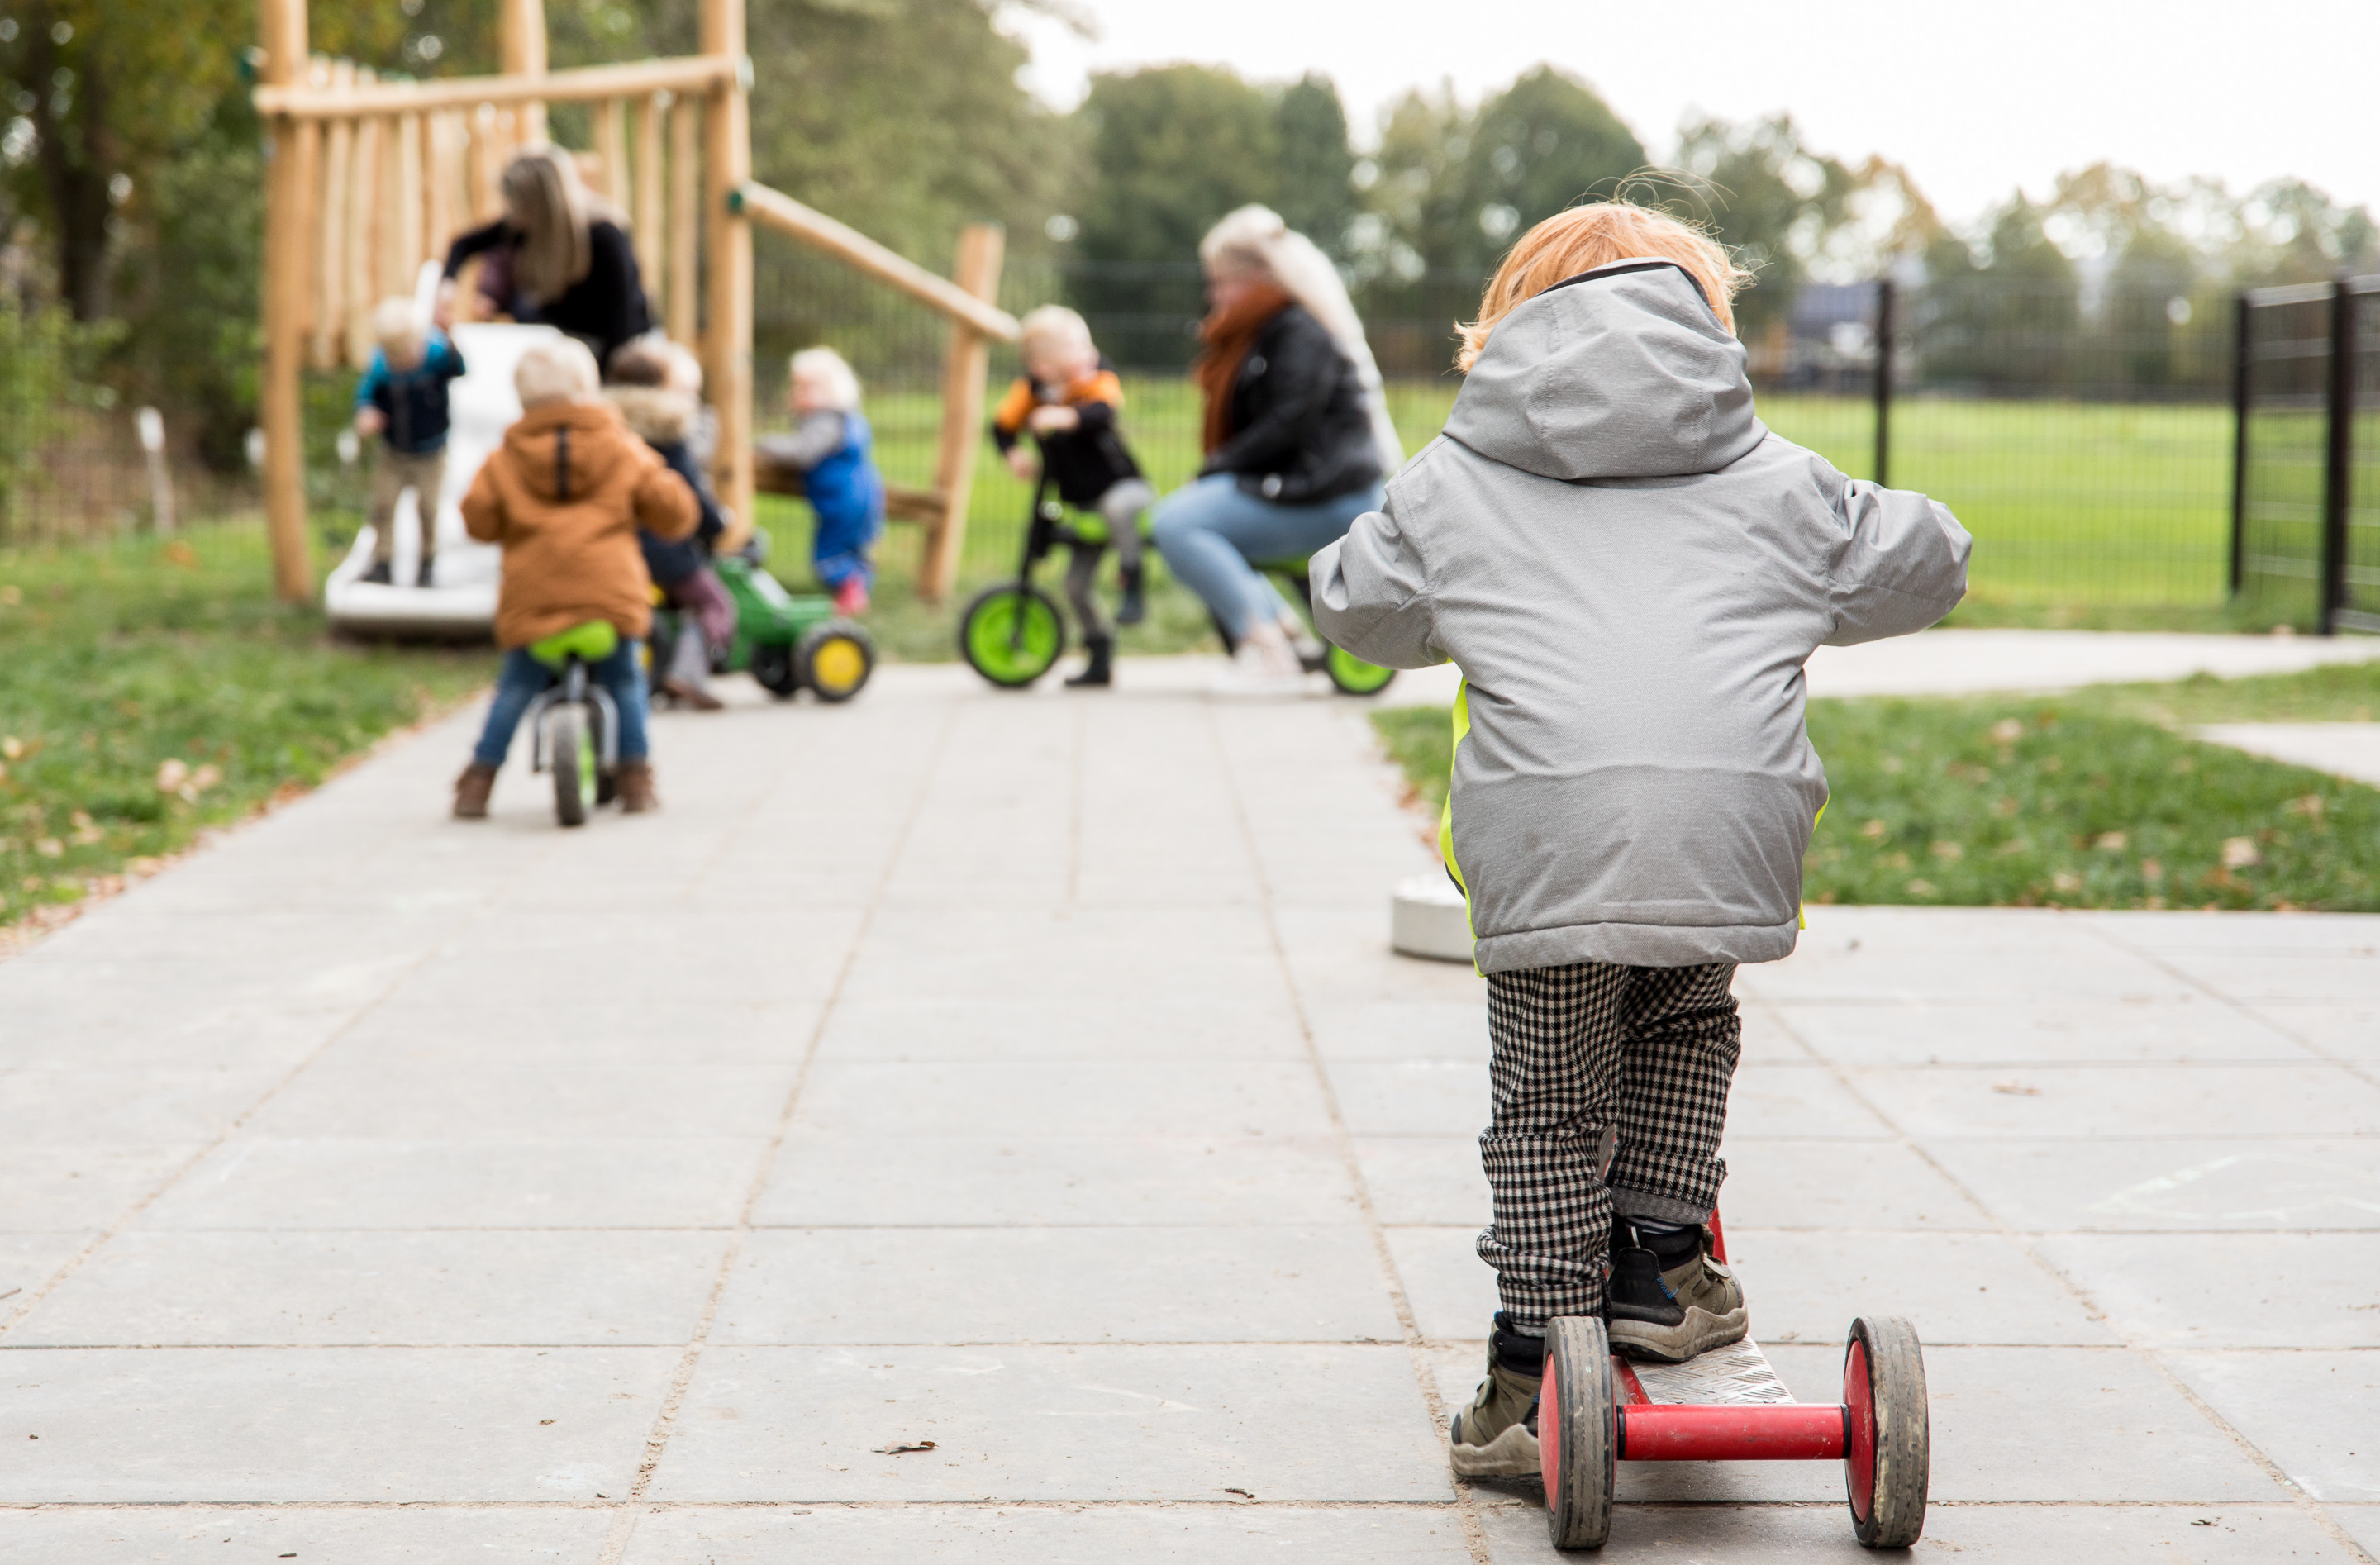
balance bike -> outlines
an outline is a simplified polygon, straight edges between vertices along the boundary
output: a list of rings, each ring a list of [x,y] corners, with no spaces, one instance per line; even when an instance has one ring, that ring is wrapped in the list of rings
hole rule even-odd
[[[1394,680],[1396,671],[1370,663],[1330,641],[1312,628],[1313,619],[1308,558],[1301,556],[1251,563],[1252,567],[1280,585],[1285,585],[1304,613],[1311,634],[1298,641],[1298,654],[1305,673],[1324,672],[1338,693],[1366,698],[1380,693]],[[1228,652],[1237,651],[1237,640],[1217,617],[1212,622]]]
[[[617,629],[608,622],[592,620],[530,645],[529,653],[555,674],[557,682],[533,698],[525,715],[532,733],[532,770],[551,772],[558,823],[566,828],[584,825],[592,808],[613,798],[616,784],[618,713],[610,693],[590,679],[589,667],[613,655],[620,643]]]
[[[1875,1548],[1909,1547],[1923,1532],[1929,1475],[1929,1429],[1925,1377],[1917,1333],[1903,1317],[1855,1318],[1847,1341],[1840,1403],[1795,1403],[1755,1341],[1749,1339],[1676,1365],[1633,1363],[1613,1354],[1599,1317],[1560,1317],[1548,1324],[1547,1365],[1538,1411],[1538,1435],[1549,1533],[1556,1549],[1599,1548],[1609,1538],[1617,1461],[1842,1460],[1857,1542]],[[1713,1214],[1714,1258],[1725,1263],[1724,1238]]]
[[[1067,645],[1066,619],[1057,601],[1032,580],[1034,572],[1056,547],[1103,552],[1111,540],[1105,518],[1085,513],[1070,524],[1046,477],[1036,487],[1017,576],[985,588],[966,603],[958,622],[958,647],[968,665],[996,686],[1019,690],[1032,685],[1056,663]]]

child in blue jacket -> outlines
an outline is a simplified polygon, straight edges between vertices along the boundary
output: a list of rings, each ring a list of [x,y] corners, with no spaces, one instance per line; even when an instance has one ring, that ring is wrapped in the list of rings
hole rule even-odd
[[[867,612],[873,576],[872,550],[882,530],[885,514],[885,488],[872,457],[872,432],[859,407],[861,388],[849,364],[830,347],[812,347],[793,355],[787,404],[797,423],[792,434],[766,436],[758,442],[762,458],[799,471],[817,522],[811,552],[816,576],[833,596],[836,613],[848,615]]]
[[[372,560],[363,580],[382,584],[392,583],[395,511],[406,489],[414,490],[421,540],[415,586],[430,587],[434,564],[437,518],[443,490],[449,424],[449,382],[466,373],[463,358],[442,332],[419,322],[411,299],[394,296],[376,306],[371,321],[380,346],[357,388],[355,425],[359,433],[383,439],[374,470],[369,518],[373,529]]]

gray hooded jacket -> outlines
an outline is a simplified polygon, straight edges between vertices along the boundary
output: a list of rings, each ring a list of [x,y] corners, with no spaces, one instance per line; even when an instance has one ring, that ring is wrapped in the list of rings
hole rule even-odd
[[[1489,973],[1593,961],[1659,967],[1775,960],[1791,952],[1799,925],[1802,859],[1828,783],[1804,730],[1803,663],[1815,649],[1911,633],[1939,620],[1963,595],[1971,539],[1946,508],[1920,495],[1851,480],[1820,457],[1772,434],[1755,418],[1742,346],[1718,322],[1688,273],[1670,261],[1627,261],[1597,270],[1531,298],[1499,324],[1459,395],[1444,431],[1389,484],[1387,503],[1311,560],[1318,628],[1339,645],[1376,663],[1410,669],[1452,660],[1463,673],[1444,847],[1469,899],[1478,967]]]

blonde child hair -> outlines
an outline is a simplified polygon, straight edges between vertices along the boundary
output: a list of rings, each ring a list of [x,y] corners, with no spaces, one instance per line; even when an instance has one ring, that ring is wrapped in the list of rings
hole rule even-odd
[[[370,322],[373,336],[382,352],[392,358],[409,358],[419,354],[424,345],[424,332],[413,299],[404,296],[391,296],[381,300],[372,309]]]
[[[516,393],[525,410],[559,402],[590,401],[600,393],[600,373],[592,352],[577,339],[565,338],[530,346],[517,363],[514,377]]]
[[[1035,309],[1024,316],[1021,321],[1020,348],[1027,355],[1038,348],[1090,348],[1094,344],[1087,321],[1078,312],[1063,305],[1049,304]]]
[[[1456,326],[1463,344],[1456,358],[1457,369],[1469,371],[1499,322],[1523,303],[1564,280],[1620,261],[1642,258],[1673,261],[1689,273],[1721,325],[1732,334],[1734,329],[1731,298],[1752,276],[1704,229],[1666,213],[1617,199],[1572,207],[1536,224],[1515,243],[1485,289],[1476,320]]]
[[[795,352],[789,360],[789,374],[794,380],[808,379],[822,385],[829,393],[831,406],[839,411],[857,412],[861,402],[861,388],[855,370],[840,354],[827,346],[815,346]]]

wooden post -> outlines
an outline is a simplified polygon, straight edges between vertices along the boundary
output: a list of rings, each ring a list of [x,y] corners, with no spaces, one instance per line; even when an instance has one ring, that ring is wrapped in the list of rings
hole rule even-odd
[[[667,335],[682,345],[694,346],[698,338],[698,250],[701,210],[699,167],[700,99],[683,95],[675,100],[669,110],[671,148],[666,321]]]
[[[352,191],[355,124],[340,118],[327,123],[323,147],[323,187],[318,224],[319,269],[322,278],[322,307],[314,322],[316,363],[325,368],[341,361],[345,355],[351,269],[348,257],[349,214]],[[334,89],[352,85],[356,69],[351,62],[340,59],[331,67],[330,80]]]
[[[359,369],[368,364],[373,346],[370,326],[370,311],[380,297],[375,213],[382,199],[380,146],[382,124],[378,117],[358,120],[352,146],[345,246],[347,266],[346,355],[349,366]],[[368,69],[359,69],[358,80],[369,80],[374,74]]]
[[[748,108],[744,70],[711,91],[707,117],[708,143],[704,173],[705,208],[711,237],[708,289],[709,314],[705,339],[709,394],[719,420],[719,444],[713,468],[714,489],[735,519],[722,547],[738,548],[753,525],[755,495],[750,447],[752,426],[753,251],[750,223],[731,198],[749,177]],[[700,43],[705,54],[743,61],[747,49],[744,0],[703,0]]]
[[[984,438],[981,429],[990,342],[978,329],[963,321],[953,321],[942,381],[942,415],[936,486],[942,498],[942,515],[928,528],[918,579],[918,595],[929,603],[940,603],[954,585],[968,515],[975,462]],[[995,301],[1003,261],[1004,231],[998,224],[970,224],[961,232],[953,280],[967,293],[989,303]]]
[[[387,249],[391,263],[385,268],[384,292],[410,294],[426,247],[425,225],[422,120],[419,115],[407,115],[391,120],[395,152],[393,187],[387,199],[392,209]]]
[[[502,0],[501,51],[504,75],[542,76],[548,69],[548,38],[542,0]],[[542,143],[549,140],[544,103],[533,101],[521,104],[516,123],[518,140],[523,143]]]
[[[327,242],[332,171],[325,149],[331,123],[315,121],[315,134],[308,140],[306,150],[311,163],[308,182],[308,268],[307,358],[310,368],[327,369],[332,363],[332,325],[339,316],[332,297],[334,285]],[[331,64],[318,55],[310,61],[307,80],[315,87],[328,86]]]
[[[592,147],[601,165],[601,180],[593,188],[614,205],[625,210],[632,198],[625,156],[625,135],[622,121],[623,105],[617,100],[602,99],[589,104]]]
[[[663,94],[650,94],[638,104],[634,183],[635,203],[632,216],[635,244],[642,280],[658,319],[663,285],[664,254],[662,237],[663,209],[662,119]]]
[[[285,117],[272,121],[272,162],[268,176],[264,287],[265,367],[261,407],[265,437],[265,504],[276,592],[285,601],[304,601],[314,593],[304,493],[301,375],[309,266],[304,161],[298,152],[298,128]],[[293,84],[303,80],[310,60],[306,0],[263,0],[261,40],[265,56],[261,79],[269,84]]]

